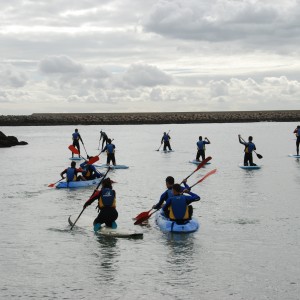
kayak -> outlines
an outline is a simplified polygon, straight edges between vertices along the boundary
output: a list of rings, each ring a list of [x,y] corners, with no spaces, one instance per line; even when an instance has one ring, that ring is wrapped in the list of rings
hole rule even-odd
[[[129,167],[125,165],[111,165],[104,164],[100,165],[93,165],[97,168],[106,168],[110,167],[112,169],[128,169]]]
[[[71,157],[68,159],[75,161],[79,161],[83,159],[80,157]]]
[[[74,188],[85,187],[95,185],[99,183],[101,179],[102,178],[97,178],[93,180],[80,181],[64,182],[59,182],[56,186],[56,188]]]
[[[144,233],[133,230],[127,229],[121,229],[117,228],[115,229],[108,227],[107,227],[103,224],[101,228],[96,233],[97,235],[104,236],[123,238],[143,238],[143,234]],[[78,220],[76,223],[76,227],[77,226],[84,229],[93,231],[93,225],[94,217],[88,216],[86,215],[82,215]],[[69,216],[68,221],[72,227],[74,223],[78,216],[77,214],[74,214]]]
[[[193,217],[190,221],[189,219],[185,224],[178,224],[174,221],[172,221],[165,216],[160,212],[155,213],[155,220],[160,229],[164,232],[183,233],[191,233],[197,231],[200,226],[199,222],[195,219]]]
[[[300,155],[296,155],[290,154],[287,156],[295,158],[300,158]]]
[[[201,162],[202,164],[202,161],[192,160],[190,160],[189,163],[194,163],[192,164],[199,165]],[[211,164],[211,162],[206,162],[206,164]]]
[[[239,167],[243,169],[250,170],[260,169],[261,167],[261,165],[251,166],[245,166],[241,163],[240,162]]]

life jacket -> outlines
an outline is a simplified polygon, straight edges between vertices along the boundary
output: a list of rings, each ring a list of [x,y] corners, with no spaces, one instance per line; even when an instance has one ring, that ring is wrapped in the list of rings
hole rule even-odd
[[[297,128],[296,135],[299,139],[300,137],[300,127],[298,130]]]
[[[79,133],[78,132],[75,132],[72,134],[73,140],[79,140]]]
[[[109,154],[114,153],[114,145],[112,144],[108,144],[106,145],[107,153],[111,153]]]
[[[74,181],[76,181],[77,177],[77,170],[74,168],[68,167],[66,174],[67,180],[67,182]]]
[[[83,170],[82,175],[87,178],[88,178],[92,175],[93,169],[91,165],[86,165]]]
[[[170,138],[169,135],[165,134],[163,135],[163,139],[165,142],[169,141]]]
[[[170,198],[174,196],[172,189],[173,188],[168,189],[167,192],[168,198]]]
[[[171,199],[171,204],[169,208],[169,218],[172,220],[187,220],[189,219],[189,215],[188,206],[186,203],[185,196],[183,195],[179,195],[177,196],[173,196]]]
[[[244,149],[245,153],[252,153],[253,151],[254,149],[255,151],[255,144],[251,142],[248,142],[246,146],[245,147],[245,151]]]
[[[105,188],[100,191],[100,196],[98,201],[98,205],[99,209],[106,207],[111,207],[116,208],[116,195],[114,190],[107,188]]]
[[[203,141],[198,141],[197,144],[198,149],[201,150],[205,150],[205,144],[207,144]]]

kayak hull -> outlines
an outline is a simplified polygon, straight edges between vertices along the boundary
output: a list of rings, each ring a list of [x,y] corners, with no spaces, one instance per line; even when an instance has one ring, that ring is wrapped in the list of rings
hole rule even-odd
[[[241,163],[240,162],[239,166],[241,169],[250,170],[256,170],[261,168],[261,165],[251,166],[245,166]]]
[[[155,216],[156,225],[157,224],[161,231],[166,232],[179,233],[183,234],[190,233],[194,232],[198,230],[200,226],[199,222],[195,219],[193,218],[185,224],[178,225],[175,221],[172,221],[160,213],[162,212],[157,212]]]
[[[107,227],[103,224],[100,230],[95,233],[100,236],[104,236],[120,238],[143,238],[143,234],[144,233],[133,230],[127,229],[121,229],[117,228],[115,229]],[[91,231],[93,231],[93,224],[94,218],[90,216],[82,215],[77,221],[75,226]],[[72,227],[74,223],[78,216],[78,215],[74,214],[69,216],[68,221]]]
[[[60,189],[61,188],[78,188],[92,186],[98,184],[100,182],[101,178],[97,178],[93,180],[80,181],[64,182],[57,183],[56,188]]]

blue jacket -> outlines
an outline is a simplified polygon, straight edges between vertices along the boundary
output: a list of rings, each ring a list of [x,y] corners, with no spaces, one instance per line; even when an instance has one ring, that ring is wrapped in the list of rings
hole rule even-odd
[[[107,144],[102,151],[102,152],[107,151],[107,153],[111,153],[110,154],[114,153],[115,145],[113,144]]]

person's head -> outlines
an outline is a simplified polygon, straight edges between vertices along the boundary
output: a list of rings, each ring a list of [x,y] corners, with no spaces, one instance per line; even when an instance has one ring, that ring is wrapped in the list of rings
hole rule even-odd
[[[100,133],[102,133],[102,130],[100,130]]]
[[[252,136],[249,136],[248,139],[249,142],[252,142],[253,138]]]
[[[78,129],[76,127],[75,132],[78,132]]]
[[[175,195],[179,195],[181,192],[181,188],[180,184],[176,184],[178,183],[174,184],[172,188],[174,196]]]
[[[107,188],[112,189],[112,184],[110,178],[107,178],[103,180],[102,183],[102,188]]]
[[[71,167],[74,168],[76,167],[76,162],[74,161],[71,162]]]
[[[110,145],[112,141],[113,140],[109,139],[107,141]]]
[[[174,182],[175,182],[173,177],[172,176],[168,176],[166,179],[166,184],[167,188],[171,188],[174,184]]]
[[[300,125],[299,126],[298,124],[297,129],[300,129]]]
[[[202,136],[199,136],[199,140],[202,141]]]

